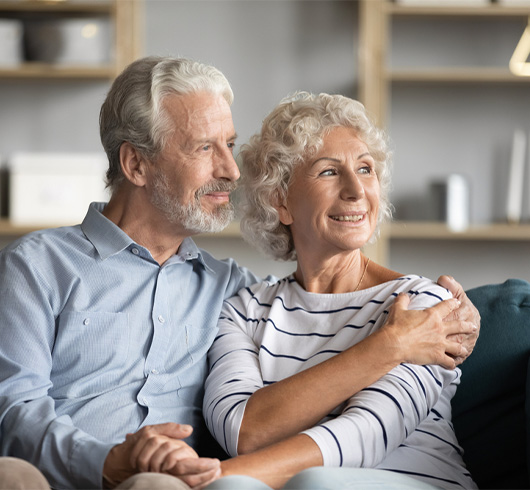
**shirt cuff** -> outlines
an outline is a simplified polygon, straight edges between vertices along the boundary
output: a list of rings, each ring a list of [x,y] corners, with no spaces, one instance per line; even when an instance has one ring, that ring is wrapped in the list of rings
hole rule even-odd
[[[318,426],[312,428],[302,432],[311,438],[318,446],[321,452],[323,460],[323,466],[334,467],[341,466],[340,449],[337,442],[327,430]],[[332,450],[333,447],[337,449]]]
[[[70,462],[70,470],[76,481],[77,488],[102,488],[102,478],[104,462],[109,452],[116,444],[112,443],[104,443],[93,438],[87,437],[77,441],[73,447]]]

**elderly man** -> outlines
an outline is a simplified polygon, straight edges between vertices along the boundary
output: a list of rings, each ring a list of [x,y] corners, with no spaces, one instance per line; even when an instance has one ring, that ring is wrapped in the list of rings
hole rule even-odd
[[[116,79],[102,107],[100,119],[101,138],[109,160],[107,183],[113,193],[108,203],[92,203],[81,225],[37,232],[16,241],[0,253],[0,446],[3,457],[0,461],[0,488],[36,488],[39,482],[57,489],[113,487],[144,470],[152,470],[156,457],[149,449],[151,440],[166,438],[173,461],[171,472],[181,479],[149,472],[144,488],[167,488],[167,479],[202,487],[221,475],[219,459],[203,457],[213,445],[202,419],[203,382],[207,373],[206,353],[213,340],[222,301],[259,278],[230,259],[220,261],[195,246],[191,235],[222,230],[234,217],[230,197],[240,173],[232,155],[236,137],[230,107],[234,96],[225,77],[217,69],[190,60],[148,57],[134,62]],[[478,315],[458,284],[445,277],[445,283],[463,303],[452,315],[459,319],[457,329],[449,333],[469,332],[469,322],[478,323]],[[461,360],[473,349],[478,333],[445,342],[435,362],[449,362],[443,349]],[[400,321],[407,321],[406,301],[402,300]],[[314,378],[314,384],[327,380]]]

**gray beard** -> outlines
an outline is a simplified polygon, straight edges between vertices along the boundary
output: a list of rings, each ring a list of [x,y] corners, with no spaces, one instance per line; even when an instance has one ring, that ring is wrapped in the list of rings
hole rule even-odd
[[[153,193],[150,200],[153,205],[164,214],[167,219],[172,223],[183,227],[192,233],[213,233],[222,231],[234,218],[234,208],[231,202],[227,204],[219,205],[210,213],[203,210],[200,201],[201,196],[214,191],[231,191],[235,189],[236,184],[231,182],[215,181],[205,185],[198,190],[193,201],[185,205],[183,205],[178,202],[176,193],[172,193],[166,176],[161,173],[157,173],[153,188]]]

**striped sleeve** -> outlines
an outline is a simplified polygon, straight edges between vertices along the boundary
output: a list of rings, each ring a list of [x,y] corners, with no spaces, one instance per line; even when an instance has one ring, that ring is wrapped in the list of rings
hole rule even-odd
[[[219,332],[208,354],[210,372],[205,385],[205,395],[203,405],[204,416],[209,430],[226,452],[231,456],[237,456],[238,435],[247,401],[254,392],[263,387],[263,383],[258,356],[259,350],[248,331],[256,321],[245,317],[247,291],[243,290],[237,296],[225,301],[218,324]]]
[[[415,431],[439,400],[443,391],[459,380],[459,370],[451,371],[436,366],[420,366],[403,364],[393,370],[378,381],[349,399],[339,416],[305,431],[319,446],[322,452],[325,466],[374,467],[379,464],[411,434]],[[447,438],[447,444],[452,445],[452,438]]]
[[[420,366],[408,364],[403,364],[395,368],[372,385],[358,393],[346,402],[339,416],[322,423],[304,432],[312,438],[320,448],[326,466],[340,466],[373,468],[382,462],[391,452],[402,444],[420,425],[439,401],[444,403],[453,396],[460,377],[460,370],[447,370],[439,366]],[[422,309],[436,304],[440,298],[429,293],[425,294],[419,293],[411,303],[411,309]],[[445,443],[449,446],[453,445],[454,438],[449,433]],[[443,293],[442,299],[450,297],[449,293]],[[440,437],[437,433],[432,437]]]

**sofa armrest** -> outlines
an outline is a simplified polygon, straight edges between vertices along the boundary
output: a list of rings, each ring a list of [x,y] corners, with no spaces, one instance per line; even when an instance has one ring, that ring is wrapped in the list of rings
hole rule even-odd
[[[474,351],[461,367],[463,373],[461,384],[453,400],[453,420],[458,439],[464,450],[464,461],[480,488],[529,488],[527,437],[526,432],[530,415],[525,412],[527,385],[527,373],[530,356],[530,284],[524,280],[511,279],[502,284],[488,285],[468,290],[467,294],[481,314],[481,332]]]

